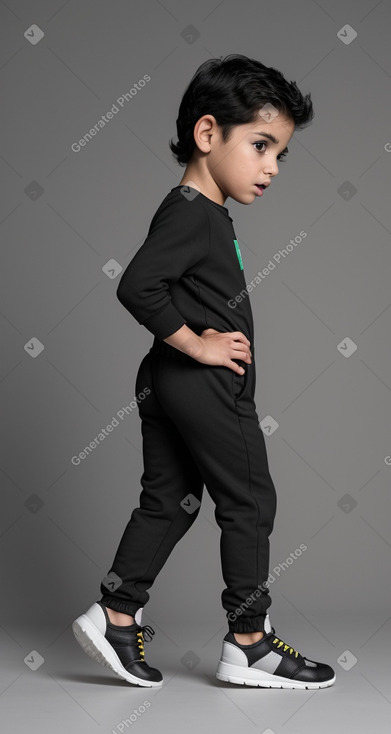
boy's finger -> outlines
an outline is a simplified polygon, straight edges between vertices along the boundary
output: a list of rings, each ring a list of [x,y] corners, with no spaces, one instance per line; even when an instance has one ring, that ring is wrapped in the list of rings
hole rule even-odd
[[[244,341],[249,345],[250,345],[250,342],[245,335],[241,332],[231,332],[231,336],[235,339],[237,340]]]
[[[239,365],[235,362],[231,361],[229,365],[226,366],[229,366],[235,372],[239,374],[243,374],[245,370],[244,369],[244,368]]]

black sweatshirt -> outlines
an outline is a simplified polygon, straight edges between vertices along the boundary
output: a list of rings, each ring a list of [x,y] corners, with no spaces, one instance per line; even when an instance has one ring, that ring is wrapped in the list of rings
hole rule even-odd
[[[117,296],[121,303],[141,325],[145,326],[155,337],[155,342],[174,334],[185,322],[197,335],[209,327],[220,331],[242,331],[250,341],[252,350],[254,346],[254,332],[252,311],[246,284],[241,254],[231,218],[227,208],[213,201],[194,188],[178,185],[171,189],[154,214],[145,240],[123,273],[117,289]]]

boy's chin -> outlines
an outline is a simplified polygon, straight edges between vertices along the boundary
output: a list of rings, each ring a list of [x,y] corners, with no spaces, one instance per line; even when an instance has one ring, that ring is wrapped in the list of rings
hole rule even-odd
[[[251,192],[244,194],[230,195],[233,199],[239,203],[246,205],[252,204],[255,199],[258,198],[256,194],[255,195]]]

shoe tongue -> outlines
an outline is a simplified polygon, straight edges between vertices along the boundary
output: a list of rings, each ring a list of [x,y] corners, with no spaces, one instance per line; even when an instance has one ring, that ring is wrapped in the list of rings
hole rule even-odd
[[[142,617],[143,607],[140,607],[136,612],[134,616],[135,622],[140,626],[142,626]]]
[[[270,621],[269,615],[270,614],[266,613],[264,621],[264,632],[267,634],[273,631],[272,630],[272,629]]]

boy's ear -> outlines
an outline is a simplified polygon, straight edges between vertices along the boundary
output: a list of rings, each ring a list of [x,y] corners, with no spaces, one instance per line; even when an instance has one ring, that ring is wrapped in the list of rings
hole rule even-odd
[[[203,153],[209,153],[211,146],[211,141],[212,135],[216,134],[216,131],[218,127],[215,117],[209,114],[206,114],[199,118],[194,127],[194,139],[197,146]]]

